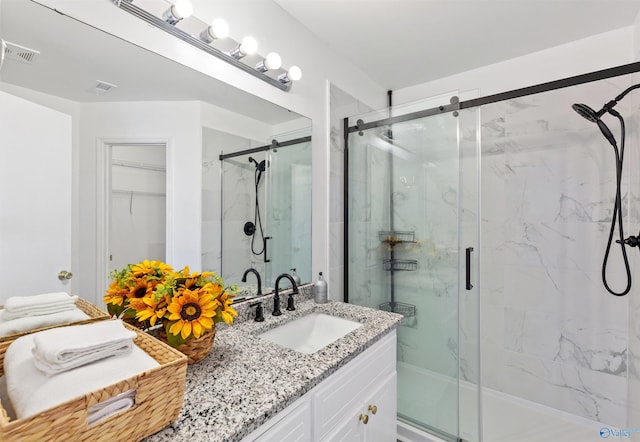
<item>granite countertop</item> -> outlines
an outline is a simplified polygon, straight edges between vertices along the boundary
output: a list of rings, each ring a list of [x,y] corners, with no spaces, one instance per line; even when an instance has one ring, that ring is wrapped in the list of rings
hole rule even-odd
[[[260,323],[250,320],[251,312],[246,302],[237,305],[239,315],[234,326],[218,326],[213,350],[205,359],[188,367],[185,388],[184,405],[178,418],[174,423],[146,439],[145,442],[185,441],[238,441],[252,432],[399,325],[401,315],[339,302],[316,304],[311,298],[311,286],[302,287],[294,312],[285,311],[287,290],[281,298],[283,316],[277,317],[272,316],[273,295],[268,295],[251,301],[261,300],[265,306],[265,321]],[[313,354],[303,354],[261,339],[256,335],[311,312],[321,312],[357,321],[364,325]]]

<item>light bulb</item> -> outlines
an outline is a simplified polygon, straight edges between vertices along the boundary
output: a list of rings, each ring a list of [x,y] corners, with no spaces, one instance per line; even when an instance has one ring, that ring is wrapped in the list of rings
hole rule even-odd
[[[277,77],[277,80],[284,84],[286,84],[292,81],[297,81],[301,79],[302,73],[301,69],[297,66],[291,66],[287,72],[282,74]]]
[[[176,16],[182,19],[187,18],[191,16],[193,12],[193,7],[190,0],[176,0],[176,2],[173,6],[173,11]]]
[[[270,52],[261,62],[256,65],[256,69],[261,72],[265,72],[269,70],[275,70],[279,69],[282,65],[282,61],[280,55],[274,52]]]
[[[252,37],[248,36],[244,38],[243,39],[241,46],[240,44],[240,49],[245,55],[249,55],[257,53],[258,45],[257,41]]]
[[[302,78],[302,73],[301,69],[297,66],[291,66],[291,67],[288,71],[288,77],[289,77],[291,81],[298,81]]]
[[[216,39],[223,39],[227,37],[229,33],[229,29],[228,25],[226,21],[220,18],[217,18],[212,21],[211,25],[204,29],[200,34],[200,38],[207,43],[211,43]]]
[[[183,19],[191,16],[193,12],[193,7],[190,0],[176,0],[175,4],[168,9],[164,12],[162,18],[168,23],[172,25],[176,24]]]
[[[229,27],[226,21],[220,18],[215,18],[211,25],[211,29],[213,33],[218,39],[222,39],[226,38],[229,34]]]
[[[253,54],[257,52],[258,46],[257,41],[252,37],[248,36],[243,39],[241,44],[230,52],[229,55],[236,59],[244,58],[244,56]]]

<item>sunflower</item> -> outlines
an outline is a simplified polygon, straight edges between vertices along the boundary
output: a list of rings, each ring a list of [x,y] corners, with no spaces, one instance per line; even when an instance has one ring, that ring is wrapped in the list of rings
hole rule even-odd
[[[192,335],[197,339],[207,330],[212,329],[214,322],[212,318],[216,315],[216,310],[221,304],[206,290],[191,290],[184,287],[179,295],[174,296],[167,309],[170,313],[168,319],[171,324],[167,331],[175,336],[179,335],[185,340]]]
[[[139,263],[131,265],[131,271],[132,275],[136,277],[147,276],[147,280],[151,277],[156,278],[160,278],[165,275],[173,271],[173,268],[169,265],[160,261],[153,261],[145,260]]]
[[[108,289],[104,298],[105,303],[114,305],[118,306],[122,306],[123,303],[129,292],[129,288],[125,287],[121,287],[118,281],[113,281],[110,285]]]
[[[125,295],[130,299],[142,298],[152,293],[156,286],[157,282],[148,281],[145,279],[138,279],[133,286],[129,287],[129,292]]]
[[[167,310],[167,301],[165,297],[158,299],[152,294],[139,299],[132,299],[130,302],[131,307],[136,310],[136,318],[140,321],[144,321],[149,320],[151,326],[155,325],[158,319],[162,319],[164,317]]]
[[[233,299],[233,295],[226,291],[224,291],[216,298],[221,305],[220,315],[223,321],[228,324],[233,324],[234,318],[238,316],[237,312],[231,306]]]

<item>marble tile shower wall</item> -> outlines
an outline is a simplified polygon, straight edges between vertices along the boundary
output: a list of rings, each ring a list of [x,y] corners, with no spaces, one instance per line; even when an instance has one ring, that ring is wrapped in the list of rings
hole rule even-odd
[[[245,268],[231,265],[236,262],[243,266],[251,260],[255,267],[261,263],[252,257],[250,251],[250,237],[245,235],[243,231],[244,222],[253,221],[253,212],[255,192],[254,187],[254,165],[248,162],[246,156],[228,159],[223,164],[223,194],[221,203],[221,166],[219,158],[220,153],[239,151],[252,147],[251,141],[237,136],[205,128],[203,135],[203,155],[202,266],[203,270],[213,270],[217,272],[222,268],[222,276],[229,281],[239,281]],[[221,224],[221,206],[224,220],[224,233]],[[221,254],[220,240],[222,232],[224,237]],[[224,265],[222,265],[222,256],[224,256]],[[262,267],[256,267],[262,273]]]
[[[604,290],[600,277],[602,260],[608,235],[615,189],[615,167],[613,150],[594,125],[581,118],[570,109],[572,103],[583,102],[597,107],[617,94],[629,81],[605,81],[485,106],[481,109],[482,157],[481,285],[483,386],[612,425],[626,426],[629,322],[629,297],[614,297]],[[629,193],[630,186],[637,186],[637,174],[631,182],[626,168],[623,183],[623,206],[627,223],[630,209],[637,227],[638,197]],[[620,260],[614,249],[609,270],[611,281],[624,281]],[[628,116],[622,102],[619,110]]]
[[[344,271],[344,212],[343,208],[344,182],[344,152],[343,119],[355,115],[359,115],[372,110],[372,109],[334,85],[330,85],[330,180],[329,198],[330,202],[329,213],[330,220],[329,227],[329,254],[330,275],[329,284],[329,289],[332,299],[340,300],[345,292],[343,285]]]

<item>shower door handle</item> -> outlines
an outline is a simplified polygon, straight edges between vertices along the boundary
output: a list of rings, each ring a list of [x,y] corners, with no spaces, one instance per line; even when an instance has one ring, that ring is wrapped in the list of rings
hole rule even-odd
[[[471,252],[474,250],[473,247],[469,247],[467,248],[466,249],[466,282],[465,286],[466,290],[470,290],[474,287],[473,286],[471,282]]]
[[[268,258],[267,249],[268,251],[267,246],[268,240],[272,238],[273,237],[264,237],[263,242],[264,259],[264,263],[269,263],[270,261]]]

